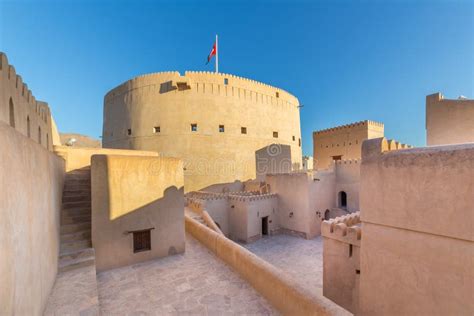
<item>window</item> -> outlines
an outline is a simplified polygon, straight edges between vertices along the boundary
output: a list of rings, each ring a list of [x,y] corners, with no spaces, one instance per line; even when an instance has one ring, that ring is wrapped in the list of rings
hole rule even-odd
[[[355,143],[358,144],[358,140],[357,139]]]
[[[245,127],[241,127],[241,134],[247,134],[247,128]]]
[[[336,161],[341,160],[342,159],[342,155],[338,155],[336,156],[332,156],[333,160]]]
[[[12,99],[13,98],[10,98],[9,103],[9,120],[10,126],[14,128],[15,126],[14,106]]]
[[[219,125],[219,132],[222,133],[225,131],[224,125]]]
[[[278,138],[278,132],[274,131],[273,133],[273,137],[276,138]]]
[[[155,126],[153,129],[154,133],[160,133],[161,129],[160,131],[160,126]]]
[[[30,124],[30,120],[28,115],[27,118],[27,136],[30,137],[31,137]]]
[[[228,85],[228,78],[224,78],[224,85]]]
[[[276,92],[276,98],[279,98],[279,92]]]
[[[148,229],[146,230],[138,231],[134,231],[133,234],[133,249],[134,253],[151,250],[151,231],[152,230]]]
[[[130,129],[127,130],[127,135],[131,135],[132,134],[132,130]]]
[[[46,148],[49,148],[49,136],[47,132],[46,135]]]
[[[38,127],[38,143],[41,144],[41,127]]]
[[[292,136],[292,140],[295,141],[296,137],[295,139],[295,136]]]
[[[191,123],[191,130],[192,132],[196,132],[197,130],[197,124],[193,123],[192,125]]]
[[[301,147],[301,140],[299,137],[298,142],[299,147]]]

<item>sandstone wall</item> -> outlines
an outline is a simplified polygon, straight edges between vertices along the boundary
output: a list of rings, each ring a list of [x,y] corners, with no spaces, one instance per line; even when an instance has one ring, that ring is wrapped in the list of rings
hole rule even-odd
[[[289,146],[291,150],[291,163],[295,169],[301,168],[301,137],[298,99],[283,90],[251,80],[221,73],[199,72],[187,71],[183,77],[177,72],[166,72],[140,76],[126,82],[109,92],[104,98],[103,147],[137,149],[157,151],[163,156],[183,158],[186,170],[185,175],[185,192],[203,189],[214,184],[232,183],[236,180],[244,181],[256,178],[256,151],[275,143]],[[191,124],[197,124],[197,131],[191,131]],[[246,133],[242,133],[242,128],[246,128]],[[220,124],[224,130],[220,133]]]
[[[361,244],[360,308],[363,315],[472,315],[474,311],[474,302],[472,298],[474,279],[473,207],[474,203],[474,144],[456,145],[389,151],[386,139],[375,139],[364,142],[361,172],[360,206],[363,235]]]
[[[55,280],[58,264],[59,242],[59,232],[61,201],[64,178],[64,161],[40,145],[3,122],[0,122],[0,240],[1,247],[0,264],[0,315],[42,315],[46,302]]]
[[[15,68],[8,63],[7,57],[4,53],[0,52],[0,121],[9,125],[17,131],[33,140],[49,150],[53,148],[51,121],[51,114],[47,103],[36,100],[32,93],[28,88],[27,84],[24,83],[20,75],[16,74]]]
[[[355,212],[359,210],[359,197],[360,175],[360,160],[361,159],[357,160],[343,160],[335,162],[334,167],[336,179],[335,188],[336,193],[334,205],[340,208],[341,207],[340,192],[346,192],[346,200],[347,206],[344,208],[349,212]]]
[[[438,93],[426,96],[426,122],[427,144],[428,146],[448,144],[454,144],[474,142],[474,100],[461,99],[455,100],[444,99],[443,95]]]
[[[382,137],[384,136],[384,124],[368,120],[359,122],[327,129],[313,132],[313,146],[314,168],[317,169],[326,169],[332,166],[333,156],[342,156],[342,159],[346,160],[353,159],[360,159],[362,142],[367,139]]]
[[[182,163],[179,159],[144,156],[94,155],[92,159],[91,171],[92,197],[92,241],[96,256],[96,267],[98,271],[132,264],[138,262],[184,252],[185,248],[184,217],[183,170]],[[151,229],[151,250],[138,252],[134,252],[132,232]]]

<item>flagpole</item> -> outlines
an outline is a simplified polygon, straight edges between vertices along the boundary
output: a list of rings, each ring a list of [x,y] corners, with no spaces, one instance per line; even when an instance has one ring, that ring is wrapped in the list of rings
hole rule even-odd
[[[215,39],[216,47],[216,51],[215,66],[215,72],[218,73],[218,57],[219,53],[218,44],[218,36],[216,33],[216,41]]]

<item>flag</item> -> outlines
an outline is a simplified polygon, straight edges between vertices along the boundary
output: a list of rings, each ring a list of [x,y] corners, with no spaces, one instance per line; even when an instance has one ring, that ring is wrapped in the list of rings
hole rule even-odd
[[[213,47],[210,53],[207,58],[207,61],[206,66],[209,63],[213,56],[215,56],[217,53],[216,41],[213,45]]]

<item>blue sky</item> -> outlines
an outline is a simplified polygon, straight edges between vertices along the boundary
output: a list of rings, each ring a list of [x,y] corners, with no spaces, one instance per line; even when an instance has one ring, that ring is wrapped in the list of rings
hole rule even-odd
[[[61,132],[78,132],[98,138],[101,134],[103,98],[106,92],[117,85],[139,74],[170,70],[212,70],[212,65],[205,66],[205,61],[213,42],[215,33],[219,34],[220,71],[247,77],[282,88],[297,96],[304,106],[301,110],[303,149],[305,154],[312,154],[312,131],[366,119],[384,122],[387,137],[418,146],[425,145],[425,95],[440,91],[448,98],[455,98],[462,94],[474,98],[474,1],[243,1],[239,2],[179,1],[0,1],[0,50],[4,52],[38,99],[48,101]]]

